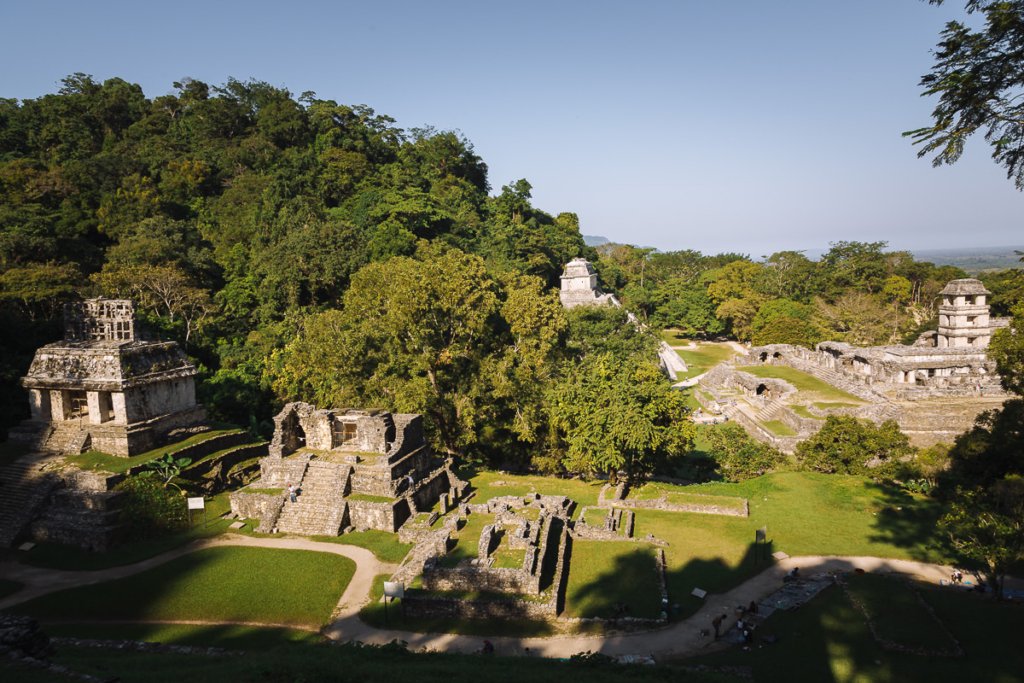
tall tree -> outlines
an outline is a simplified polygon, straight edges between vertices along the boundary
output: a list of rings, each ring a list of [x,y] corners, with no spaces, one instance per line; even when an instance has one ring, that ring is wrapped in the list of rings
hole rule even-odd
[[[1020,189],[1024,189],[1024,103],[1019,94],[1024,80],[1024,0],[965,0],[965,9],[970,14],[980,14],[984,19],[984,27],[974,29],[957,20],[946,24],[935,52],[935,62],[930,72],[921,78],[924,96],[939,96],[939,101],[932,113],[932,125],[903,133],[921,146],[919,157],[932,156],[934,166],[956,163],[962,155],[967,139],[980,131],[992,149],[992,158],[1007,170],[1007,176]],[[943,4],[944,0],[928,0],[933,5]]]

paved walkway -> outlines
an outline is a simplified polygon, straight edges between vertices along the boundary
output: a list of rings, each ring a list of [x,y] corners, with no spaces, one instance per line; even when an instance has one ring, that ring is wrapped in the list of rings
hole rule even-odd
[[[489,637],[498,654],[524,654],[561,658],[585,651],[599,652],[609,655],[651,655],[660,660],[678,658],[729,646],[701,634],[702,630],[710,630],[713,617],[723,614],[727,616],[723,631],[732,626],[737,606],[761,600],[782,586],[782,578],[792,567],[799,567],[804,576],[834,571],[894,572],[936,584],[950,575],[951,567],[904,560],[868,557],[803,556],[782,560],[733,589],[721,594],[709,594],[702,608],[691,617],[658,630],[624,634],[547,636],[526,638],[508,637]],[[358,612],[367,601],[375,575],[393,572],[398,566],[380,562],[370,551],[358,547],[293,538],[271,539],[226,534],[215,538],[202,540],[135,564],[94,571],[68,571],[39,568],[11,562],[0,563],[0,577],[26,584],[25,589],[0,601],[0,610],[55,591],[130,576],[204,548],[224,546],[245,546],[330,552],[356,561],[356,572],[337,604],[334,621],[322,631],[333,640],[382,644],[397,640],[405,641],[411,649],[470,653],[481,649],[483,637],[448,634],[436,634],[377,629],[359,621]],[[1007,587],[1024,587],[1024,581],[1007,579]]]

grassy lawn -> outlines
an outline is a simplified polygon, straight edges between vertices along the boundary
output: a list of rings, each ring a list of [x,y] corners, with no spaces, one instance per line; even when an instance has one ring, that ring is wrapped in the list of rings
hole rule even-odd
[[[642,538],[649,534],[669,542],[666,552],[670,601],[681,606],[678,616],[686,616],[699,608],[701,601],[689,595],[694,586],[716,593],[728,590],[763,569],[765,564],[757,564],[753,546],[754,530],[767,526],[770,551],[782,550],[794,556],[815,554],[860,555],[942,561],[950,558],[938,548],[932,547],[933,529],[940,510],[933,501],[877,486],[864,478],[799,472],[782,472],[736,484],[718,482],[687,487],[688,492],[745,497],[750,501],[750,518],[744,518],[636,509],[635,537]]]
[[[195,513],[195,524],[188,530],[173,534],[145,539],[120,545],[106,552],[99,553],[51,543],[41,543],[29,551],[18,555],[19,561],[35,566],[57,569],[80,570],[95,570],[135,563],[163,553],[195,540],[215,536],[227,531],[232,520],[219,517],[231,509],[228,494],[224,492],[206,501],[206,523],[202,513]]]
[[[951,641],[947,632],[918,597],[916,589],[909,582],[895,578],[878,575],[851,575],[848,581],[847,590],[854,600],[858,601],[874,624],[878,638],[909,648],[921,648],[939,652],[955,651],[955,643]]]
[[[122,473],[133,467],[144,464],[168,453],[173,454],[179,452],[185,448],[223,434],[240,433],[242,429],[232,428],[226,429],[213,430],[194,435],[176,443],[164,446],[130,457],[119,457],[96,451],[88,451],[82,454],[67,457],[65,461],[83,470],[105,471],[115,474]]]
[[[517,475],[499,472],[481,471],[468,479],[477,493],[471,502],[482,503],[493,498],[512,495],[521,496],[534,492],[544,495],[564,495],[574,500],[578,505],[573,514],[577,515],[581,506],[596,505],[600,490],[606,482],[601,480],[593,481],[585,481],[578,479],[563,479],[533,475]]]
[[[689,664],[728,665],[751,668],[753,680],[766,683],[801,681],[832,681],[838,683],[896,683],[902,681],[928,681],[932,683],[963,683],[967,681],[1018,683],[1024,680],[1024,651],[1019,644],[1019,635],[1024,627],[1024,611],[1018,606],[994,603],[991,599],[951,590],[925,590],[923,596],[965,649],[963,658],[921,656],[884,650],[873,638],[861,612],[852,605],[840,588],[829,588],[816,599],[797,610],[773,614],[755,633],[759,642],[769,635],[778,638],[778,642],[744,651],[737,648],[688,660]]]
[[[370,551],[381,561],[396,564],[400,563],[405,557],[413,545],[399,542],[398,534],[375,530],[367,530],[365,531],[348,533],[341,536],[314,536],[313,540],[361,547]]]
[[[791,405],[790,408],[793,412],[800,416],[804,418],[818,420],[822,420],[823,418],[810,412],[806,406],[802,405]],[[814,404],[817,406],[818,404]]]
[[[393,498],[368,494],[352,493],[345,498],[348,500],[358,502],[383,503],[393,503],[395,499]]]
[[[493,567],[498,568],[505,568],[518,569],[522,567],[525,560],[525,550],[511,548],[508,535],[510,531],[506,529],[501,535],[498,546],[492,554],[494,561]]]
[[[229,624],[215,626],[180,624],[55,623],[46,625],[44,630],[51,636],[119,640],[137,640],[157,643],[250,650],[264,650],[284,644],[300,643],[311,644],[323,642],[325,638],[315,631],[280,628],[271,628]]]
[[[694,492],[693,487],[676,485],[659,482],[651,482],[632,490],[627,494],[627,499],[645,500],[655,500],[664,497],[669,503],[681,505],[687,504],[700,505],[719,505],[741,510],[745,507],[743,498],[734,496],[712,495]]]
[[[814,402],[813,405],[820,410],[824,410],[848,408],[852,408],[857,407],[857,404],[842,402]]]
[[[796,436],[797,432],[780,420],[770,420],[762,423],[763,426],[777,436],[785,437]]]
[[[240,656],[208,656],[144,653],[108,649],[61,647],[53,659],[56,663],[92,676],[97,680],[131,683],[287,683],[298,682],[339,683],[353,681],[414,681],[418,683],[451,683],[455,681],[478,680],[490,683],[564,683],[575,680],[585,680],[589,683],[624,683],[642,680],[648,683],[674,683],[683,679],[688,683],[734,683],[747,680],[723,674],[669,667],[640,667],[591,661],[561,661],[537,657],[509,657],[524,653],[499,645],[495,656],[483,657],[471,654],[414,653],[399,644],[376,647],[359,645],[296,645],[271,648],[254,648]],[[75,680],[3,660],[0,664],[0,679],[20,683],[50,683]]]
[[[474,513],[469,515],[464,525],[452,535],[452,540],[456,543],[440,561],[441,566],[448,567],[454,567],[464,560],[477,558],[478,546],[481,533],[484,527],[494,523],[494,515]]]
[[[611,617],[616,613],[619,602],[628,605],[628,616],[657,618],[661,611],[656,562],[653,548],[645,544],[575,540],[573,544],[566,599],[566,615],[576,617]]]
[[[730,360],[737,353],[729,344],[707,343],[698,344],[698,349],[681,349],[677,352],[687,364],[688,370],[683,379],[699,375],[709,370],[720,363]]]
[[[145,572],[123,579],[63,591],[42,597],[16,607],[17,611],[44,620],[189,620],[242,621],[317,627],[325,623],[355,571],[355,563],[346,558],[326,553],[241,547],[220,547],[195,552]]]
[[[781,379],[790,383],[800,392],[811,394],[815,398],[825,401],[836,401],[855,405],[859,405],[863,403],[858,397],[841,390],[811,375],[787,366],[764,366],[743,366],[740,370],[759,377]]]

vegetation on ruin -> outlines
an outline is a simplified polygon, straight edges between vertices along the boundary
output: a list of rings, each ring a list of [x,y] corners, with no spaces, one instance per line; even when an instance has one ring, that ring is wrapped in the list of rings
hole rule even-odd
[[[68,456],[65,461],[69,464],[84,470],[109,472],[115,474],[121,474],[133,468],[141,466],[169,454],[173,455],[184,449],[222,435],[239,433],[243,430],[235,428],[224,428],[207,431],[193,435],[179,441],[128,457],[114,456],[94,450],[87,451],[81,454]]]
[[[784,380],[792,385],[800,392],[805,393],[808,399],[821,399],[827,401],[854,404],[863,403],[859,398],[809,374],[788,366],[780,365],[761,365],[757,366],[742,366],[741,371],[763,378],[771,378]]]
[[[290,625],[317,628],[326,623],[355,570],[355,562],[340,556],[318,552],[239,547],[222,547],[202,550],[188,554],[147,571],[126,578],[54,593],[17,606],[16,611],[41,619],[116,621],[147,620],[194,620],[220,622],[249,622]]]

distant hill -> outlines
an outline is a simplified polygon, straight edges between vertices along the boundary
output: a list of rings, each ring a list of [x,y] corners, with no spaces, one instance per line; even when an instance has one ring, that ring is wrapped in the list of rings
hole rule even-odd
[[[603,236],[583,235],[583,240],[587,246],[596,247],[610,242],[610,240]]]
[[[1006,247],[974,247],[950,249],[933,249],[911,250],[915,260],[932,262],[938,265],[950,265],[962,268],[970,273],[1011,268],[1024,268],[1024,264],[1020,260],[1020,256],[1015,251],[1024,251],[1024,246],[1008,246]]]

